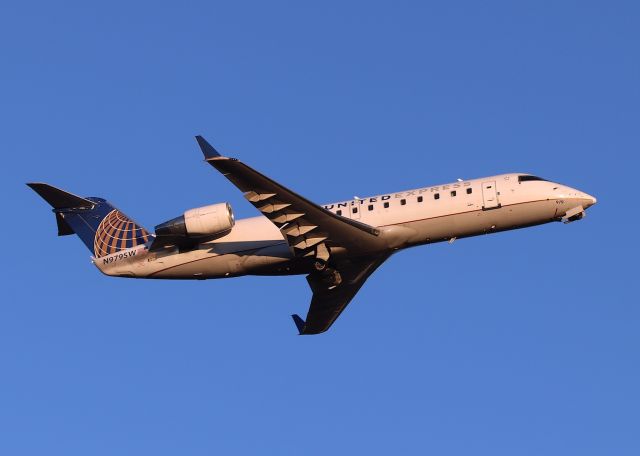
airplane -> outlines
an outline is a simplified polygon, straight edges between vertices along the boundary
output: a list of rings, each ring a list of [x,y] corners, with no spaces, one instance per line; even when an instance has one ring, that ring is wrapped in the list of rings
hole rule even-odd
[[[318,334],[328,330],[374,271],[394,253],[405,248],[527,227],[557,221],[568,223],[582,219],[587,208],[596,204],[596,198],[579,190],[529,174],[511,173],[421,188],[321,205],[316,204],[257,171],[235,158],[223,156],[201,136],[195,138],[207,162],[240,190],[248,201],[260,211],[260,216],[235,220],[230,203],[220,203],[188,210],[179,216],[156,226],[153,234],[104,199],[95,197],[80,197],[44,183],[28,183],[54,210],[59,236],[77,234],[92,253],[92,261],[102,273],[109,276],[154,279],[191,279],[200,280],[255,275],[305,275],[313,295],[305,320],[295,313],[292,317],[300,335]]]

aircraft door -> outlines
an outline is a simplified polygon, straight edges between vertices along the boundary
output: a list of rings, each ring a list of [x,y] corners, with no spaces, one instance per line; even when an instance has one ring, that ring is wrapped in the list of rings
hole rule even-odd
[[[491,181],[487,182],[482,182],[483,210],[491,209],[500,207],[495,181]]]
[[[360,220],[362,208],[363,206],[360,199],[356,199],[352,200],[349,206],[349,214],[350,218],[356,220]]]

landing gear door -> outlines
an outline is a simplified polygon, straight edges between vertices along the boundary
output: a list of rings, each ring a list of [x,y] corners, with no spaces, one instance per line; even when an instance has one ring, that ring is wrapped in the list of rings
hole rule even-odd
[[[487,182],[482,182],[483,210],[492,209],[500,207],[495,181],[491,181]]]

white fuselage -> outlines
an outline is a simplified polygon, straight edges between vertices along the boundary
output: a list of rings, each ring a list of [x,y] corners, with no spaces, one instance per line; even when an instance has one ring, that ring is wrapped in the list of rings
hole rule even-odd
[[[519,182],[518,174],[505,174],[495,176],[351,200],[325,205],[326,209],[337,214],[379,228],[381,237],[385,240],[387,252],[418,245],[525,227],[559,220],[572,210],[579,208],[585,209],[595,203],[595,197],[561,184],[540,180]],[[310,272],[308,262],[301,262],[295,258],[279,229],[267,217],[260,216],[237,221],[230,233],[220,238],[201,244],[194,249],[181,252],[176,247],[158,252],[148,252],[148,245],[140,246],[105,257],[94,259],[96,265],[104,274],[141,278],[208,279],[253,274],[268,275],[301,274]],[[331,254],[337,257],[350,254],[344,250],[334,250]],[[385,252],[369,252],[377,255]]]

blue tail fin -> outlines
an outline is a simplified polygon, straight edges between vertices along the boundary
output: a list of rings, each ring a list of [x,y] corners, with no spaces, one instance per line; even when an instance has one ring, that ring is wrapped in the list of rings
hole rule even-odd
[[[93,197],[82,198],[44,183],[28,183],[27,185],[36,192],[53,207],[58,227],[58,236],[77,234],[97,259],[98,258],[151,241],[151,235],[147,231],[105,200]]]

